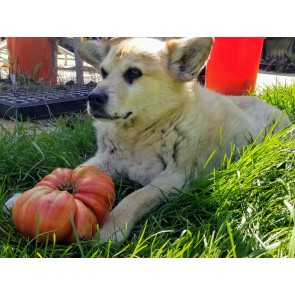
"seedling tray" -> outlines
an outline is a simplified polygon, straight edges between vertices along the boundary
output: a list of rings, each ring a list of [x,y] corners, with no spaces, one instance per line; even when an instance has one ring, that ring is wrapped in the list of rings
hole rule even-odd
[[[81,85],[77,84],[73,85],[59,85],[55,86],[47,85],[37,86],[30,89],[23,87],[14,90],[12,86],[5,90],[0,90],[0,117],[8,119],[12,118],[21,121],[19,120],[37,119],[48,118],[52,116],[57,116],[65,113],[82,111],[86,109],[86,102],[88,94],[94,89],[96,83],[90,83],[86,85]]]

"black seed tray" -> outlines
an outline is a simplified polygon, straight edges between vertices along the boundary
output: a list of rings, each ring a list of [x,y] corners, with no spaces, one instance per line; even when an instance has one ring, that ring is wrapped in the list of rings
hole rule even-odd
[[[94,84],[83,85],[79,85],[60,85],[56,86],[44,85],[29,89],[23,88],[21,87],[16,90],[12,89],[5,90],[0,92],[0,117],[2,118],[22,120],[47,118],[53,116],[57,116],[65,113],[82,111],[86,109],[86,100],[89,93],[93,90],[95,86]]]

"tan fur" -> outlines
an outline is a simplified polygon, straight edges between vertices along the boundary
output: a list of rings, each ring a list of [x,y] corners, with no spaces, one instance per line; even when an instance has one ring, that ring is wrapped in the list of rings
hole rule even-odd
[[[124,198],[110,213],[106,222],[101,229],[101,240],[105,241],[110,238],[118,242],[128,236],[134,225],[146,214],[158,205],[164,195],[176,188],[180,189],[191,180],[198,177],[209,157],[213,155],[206,167],[207,171],[219,165],[224,154],[229,154],[234,144],[238,148],[243,147],[251,137],[255,138],[263,128],[268,130],[277,119],[282,116],[276,128],[278,130],[290,124],[288,117],[275,108],[254,97],[244,96],[224,96],[201,87],[194,79],[208,59],[212,43],[212,38],[185,38],[164,42],[153,39],[140,38],[136,39],[127,39],[111,46],[95,42],[83,42],[78,49],[83,59],[99,69],[102,67],[109,74],[97,87],[93,92],[104,91],[108,96],[108,100],[104,106],[104,111],[107,116],[117,116],[114,120],[99,118],[94,123],[97,130],[98,150],[95,156],[81,165],[96,165],[114,178],[124,176],[141,183],[143,187]],[[124,74],[130,67],[140,69],[143,75],[129,84],[124,79]],[[88,107],[89,114],[95,114],[95,110]]]

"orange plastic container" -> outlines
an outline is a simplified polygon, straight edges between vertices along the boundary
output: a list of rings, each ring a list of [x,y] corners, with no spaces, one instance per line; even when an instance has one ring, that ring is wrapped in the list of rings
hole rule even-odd
[[[247,92],[255,89],[258,71],[261,55],[264,38],[262,37],[216,37],[213,44],[211,54],[206,68],[205,85],[208,88],[220,93],[228,95],[242,95],[247,93]]]
[[[48,83],[57,84],[57,47],[56,43],[52,38],[42,37],[8,37],[7,40],[7,45],[9,57],[10,67],[10,72],[20,75],[25,75],[36,80],[41,80]]]

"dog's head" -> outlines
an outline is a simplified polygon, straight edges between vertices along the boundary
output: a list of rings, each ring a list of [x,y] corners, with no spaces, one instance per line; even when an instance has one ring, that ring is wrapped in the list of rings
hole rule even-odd
[[[157,39],[147,38],[128,38],[118,43],[89,41],[83,42],[78,46],[78,51],[82,59],[99,70],[103,79],[96,88],[88,97],[88,110],[91,115],[98,119],[109,120],[125,120],[138,117],[149,120],[156,119],[168,111],[179,107],[183,102],[184,97],[181,95],[185,83],[195,78],[204,66],[209,56],[213,40],[212,38],[193,38],[173,39],[166,41],[161,41]]]

